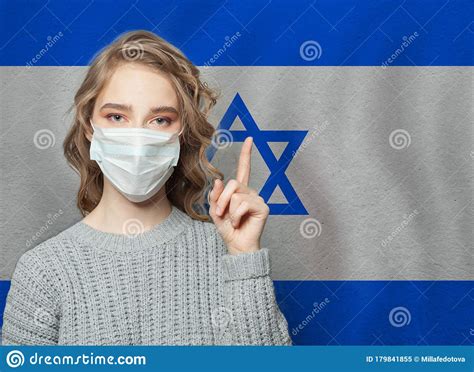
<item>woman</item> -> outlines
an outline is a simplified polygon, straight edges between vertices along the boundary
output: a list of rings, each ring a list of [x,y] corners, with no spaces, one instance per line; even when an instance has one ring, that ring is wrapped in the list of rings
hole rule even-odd
[[[137,31],[124,34],[97,55],[75,97],[75,116],[73,125],[64,142],[65,155],[70,165],[81,176],[77,204],[84,218],[69,228],[22,255],[14,271],[4,313],[2,344],[128,345],[153,344],[186,345],[216,344],[291,345],[286,322],[276,303],[271,279],[268,249],[260,247],[260,239],[269,211],[262,198],[248,186],[252,141],[249,137],[242,146],[236,177],[224,185],[221,173],[206,160],[205,149],[210,145],[214,130],[207,120],[207,114],[216,102],[216,94],[200,81],[198,69],[176,48],[149,31]],[[208,196],[210,217],[200,213],[208,180],[216,180]]]

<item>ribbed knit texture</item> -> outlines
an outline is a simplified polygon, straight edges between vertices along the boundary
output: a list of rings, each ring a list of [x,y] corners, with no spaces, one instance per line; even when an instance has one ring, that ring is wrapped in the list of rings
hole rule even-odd
[[[214,345],[291,345],[287,322],[276,303],[273,284],[270,275],[270,262],[267,248],[263,248],[256,252],[231,255],[213,224],[195,221],[174,206],[171,214],[161,223],[146,231],[135,235],[126,235],[101,232],[80,221],[66,230],[23,254],[15,267],[5,309],[2,336],[2,345]]]

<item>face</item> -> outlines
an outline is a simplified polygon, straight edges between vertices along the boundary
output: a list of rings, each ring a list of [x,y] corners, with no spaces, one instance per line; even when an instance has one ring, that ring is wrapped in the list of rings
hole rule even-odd
[[[109,81],[102,90],[96,100],[92,118],[94,125],[106,128],[119,128],[123,127],[134,128],[144,128],[171,133],[179,132],[182,128],[178,110],[178,99],[173,87],[165,75],[140,64],[127,63],[119,65]]]

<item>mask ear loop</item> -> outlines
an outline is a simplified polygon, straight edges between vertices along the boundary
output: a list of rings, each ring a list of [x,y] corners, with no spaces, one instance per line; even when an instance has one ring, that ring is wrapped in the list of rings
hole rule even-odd
[[[90,142],[92,142],[92,140],[94,137],[94,135],[96,131],[96,129],[93,123],[92,124],[92,120],[90,117],[89,122],[90,123],[92,130],[92,134],[91,132],[92,138]]]
[[[179,142],[180,137],[184,130],[184,127],[178,132],[173,133],[168,141],[171,142],[175,141],[173,140],[178,140]]]
[[[178,139],[179,139],[181,135],[184,131],[184,125],[179,132],[173,134],[173,136],[177,138]]]

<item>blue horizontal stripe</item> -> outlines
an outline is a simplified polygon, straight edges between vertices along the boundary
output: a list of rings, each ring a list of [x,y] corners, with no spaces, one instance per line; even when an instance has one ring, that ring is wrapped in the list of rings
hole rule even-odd
[[[474,326],[472,314],[474,313],[474,281],[275,281],[275,291],[280,308],[288,321],[290,334],[295,344],[300,345],[472,345],[474,341]],[[10,285],[10,281],[0,281],[0,314],[3,314],[6,298]],[[409,318],[403,317],[409,313]]]
[[[474,3],[469,0],[441,0],[417,1],[395,0],[363,1],[353,0],[298,1],[280,0],[267,1],[209,0],[205,2],[185,1],[139,1],[117,0],[86,1],[34,0],[27,3],[1,1],[0,66],[53,66],[88,65],[96,51],[111,42],[119,33],[137,29],[152,30],[178,47],[197,65],[224,66],[246,65],[263,66],[377,66],[384,64],[391,66],[435,65],[440,66],[473,65],[472,47],[474,39],[472,18]]]
[[[286,316],[292,338],[296,344],[311,345],[472,345],[474,341],[474,282],[470,281],[275,281],[275,287],[280,307]],[[408,310],[410,321],[403,325],[404,315]],[[390,313],[395,309],[391,322]]]

